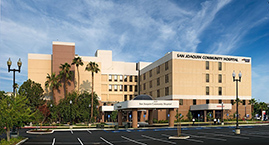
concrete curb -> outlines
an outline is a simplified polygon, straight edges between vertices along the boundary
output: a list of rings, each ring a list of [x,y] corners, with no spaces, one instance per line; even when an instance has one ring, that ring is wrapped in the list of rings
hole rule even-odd
[[[28,138],[24,138],[26,139],[22,140],[15,145],[19,145],[23,143],[28,140]]]
[[[26,133],[31,134],[40,134],[38,135],[45,134],[50,134],[54,133],[54,130],[53,130],[50,132],[30,132],[33,130],[30,130],[26,131]]]

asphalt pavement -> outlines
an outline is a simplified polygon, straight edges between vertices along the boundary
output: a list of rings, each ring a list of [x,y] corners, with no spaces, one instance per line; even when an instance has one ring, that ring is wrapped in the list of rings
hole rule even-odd
[[[189,139],[183,140],[169,140],[168,137],[177,135],[177,129],[173,128],[139,129],[115,130],[100,130],[96,129],[92,130],[67,130],[63,131],[57,130],[52,134],[44,135],[36,135],[26,134],[26,129],[21,130],[21,135],[25,137],[30,138],[22,145],[40,145],[38,144],[47,145],[90,145],[94,144],[123,145],[131,145],[135,144],[146,145],[151,145],[182,144],[191,145],[195,144],[218,145],[239,145],[269,144],[269,125],[265,125],[261,126],[247,126],[241,127],[241,135],[234,135],[234,127],[202,127],[182,128],[182,134],[190,137]]]

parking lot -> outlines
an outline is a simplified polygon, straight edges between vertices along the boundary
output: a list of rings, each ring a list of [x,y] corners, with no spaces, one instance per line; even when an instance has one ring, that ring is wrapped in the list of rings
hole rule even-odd
[[[25,145],[41,144],[46,145],[53,145],[64,144],[68,145],[72,144],[83,145],[97,144],[122,145],[130,144],[151,145],[178,144],[212,144],[217,145],[226,144],[243,144],[241,145],[250,144],[268,144],[269,134],[269,126],[268,125],[264,126],[249,126],[241,127],[241,135],[234,135],[234,127],[206,127],[184,128],[182,130],[183,135],[187,135],[192,136],[188,139],[184,140],[169,140],[168,137],[177,135],[177,131],[176,128],[169,128],[147,129],[123,130],[78,130],[60,131],[56,131],[52,134],[46,135],[30,135],[25,133],[25,129],[21,134],[22,135],[29,138],[24,144]]]

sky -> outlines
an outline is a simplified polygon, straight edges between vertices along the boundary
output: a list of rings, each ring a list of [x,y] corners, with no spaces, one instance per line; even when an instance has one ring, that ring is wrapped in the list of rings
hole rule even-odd
[[[74,42],[76,46],[76,54],[83,56],[94,56],[96,49],[109,50],[113,50],[113,61],[119,61],[136,62],[140,61],[153,62],[162,57],[166,53],[172,51],[190,52],[225,55],[252,57],[252,97],[260,101],[269,102],[269,90],[268,86],[269,80],[269,4],[268,0],[167,0],[117,0],[115,1],[101,0],[0,0],[0,89],[11,93],[13,83],[12,72],[8,73],[7,68],[7,61],[10,57],[13,63],[11,68],[17,68],[16,63],[20,57],[23,64],[21,69],[21,73],[16,73],[16,82],[20,85],[28,79],[27,72],[28,67],[27,65],[28,53],[52,54],[52,41]]]

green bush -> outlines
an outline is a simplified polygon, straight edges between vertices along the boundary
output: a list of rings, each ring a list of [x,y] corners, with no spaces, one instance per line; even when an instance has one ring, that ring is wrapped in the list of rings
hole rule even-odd
[[[17,143],[24,139],[23,137],[19,137],[17,138],[11,138],[9,142],[5,139],[2,139],[0,143],[0,145],[12,145]]]

